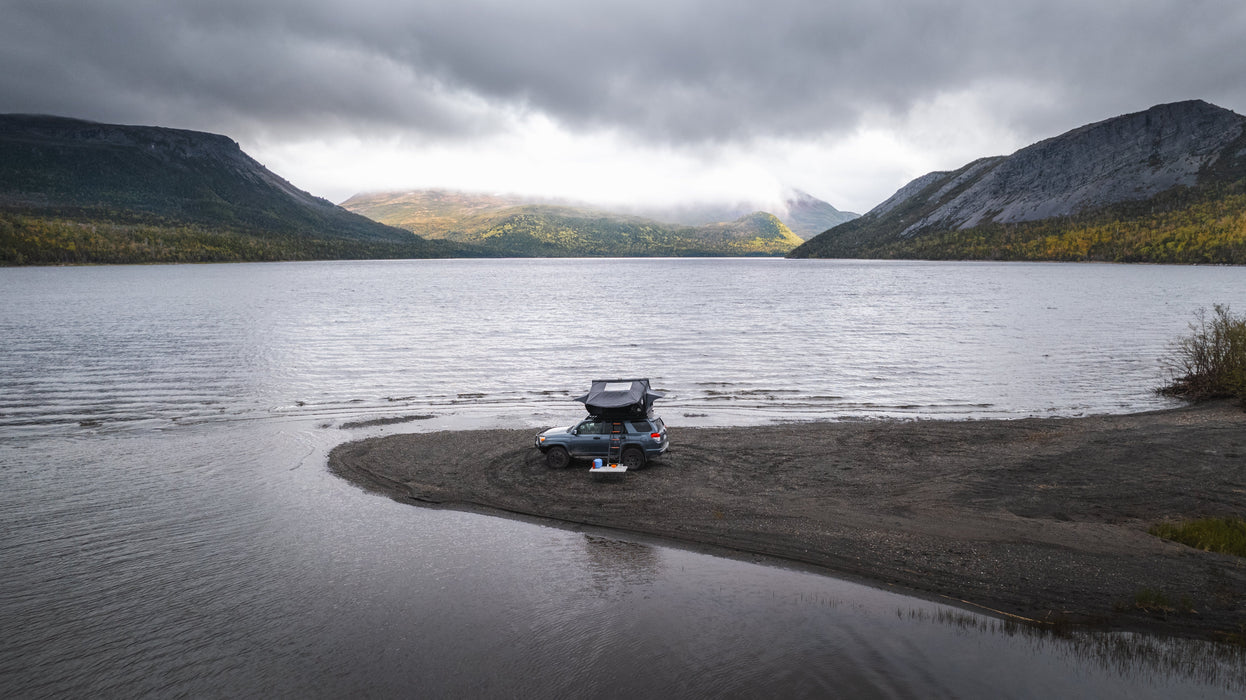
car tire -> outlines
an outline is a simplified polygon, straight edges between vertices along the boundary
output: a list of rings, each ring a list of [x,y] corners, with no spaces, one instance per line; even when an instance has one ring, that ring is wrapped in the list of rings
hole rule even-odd
[[[569,454],[565,448],[557,446],[550,448],[545,455],[546,466],[552,469],[562,469],[567,467],[570,463],[571,459]]]
[[[644,453],[641,449],[634,447],[624,448],[620,458],[620,463],[629,470],[639,470],[645,467],[645,457]]]

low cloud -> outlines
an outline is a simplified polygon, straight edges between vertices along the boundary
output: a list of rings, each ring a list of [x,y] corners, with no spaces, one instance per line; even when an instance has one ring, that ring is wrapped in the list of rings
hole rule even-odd
[[[947,141],[975,141],[954,133],[966,114],[996,139],[998,153],[1085,123],[1169,101],[1199,97],[1236,110],[1246,104],[1241,78],[1246,72],[1246,6],[1236,0],[1173,0],[1142,3],[931,1],[812,3],[797,1],[634,0],[605,2],[461,0],[457,3],[301,0],[112,0],[0,0],[0,111],[43,112],[108,121],[157,124],[226,133],[246,143],[297,143],[345,138],[400,139],[415,149],[521,137],[535,119],[582,139],[610,138],[644,149],[680,151],[683,157],[759,150],[765,143],[824,143],[890,125],[898,142],[916,142],[923,134]],[[944,142],[919,143],[926,161],[946,149]],[[949,158],[986,155],[956,151]]]

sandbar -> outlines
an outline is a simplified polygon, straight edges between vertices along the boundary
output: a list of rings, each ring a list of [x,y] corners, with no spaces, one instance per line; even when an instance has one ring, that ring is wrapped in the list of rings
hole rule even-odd
[[[638,533],[674,542],[779,558],[873,585],[1035,625],[1141,631],[1241,643],[1246,636],[1246,559],[1203,551],[1152,536],[1146,530],[1157,521],[1246,515],[1246,412],[1233,402],[1212,402],[1169,410],[1126,415],[1002,420],[872,420],[789,423],[755,427],[669,428],[671,451],[642,470],[603,480],[590,474],[584,461],[562,470],[549,469],[532,443],[536,430],[449,431],[382,436],[338,445],[329,456],[330,471],[360,486],[406,503],[473,510]]]

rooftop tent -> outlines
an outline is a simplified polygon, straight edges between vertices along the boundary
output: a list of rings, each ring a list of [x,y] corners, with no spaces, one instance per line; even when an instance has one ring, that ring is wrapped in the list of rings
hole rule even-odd
[[[653,401],[664,396],[651,390],[648,379],[616,379],[612,380],[594,380],[588,393],[574,400],[584,403],[589,413],[597,416],[613,414],[647,414],[652,407]]]

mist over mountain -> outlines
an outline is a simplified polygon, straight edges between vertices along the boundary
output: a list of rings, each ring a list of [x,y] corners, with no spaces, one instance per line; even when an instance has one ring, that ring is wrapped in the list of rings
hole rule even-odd
[[[773,214],[756,211],[740,213],[719,209],[713,211],[733,218],[688,225],[634,214],[603,210],[588,205],[495,194],[478,194],[436,189],[359,194],[341,203],[345,208],[393,226],[404,228],[430,240],[444,240],[472,246],[489,254],[516,256],[673,256],[784,255],[803,241]]]
[[[665,222],[693,226],[733,220],[756,211],[767,211],[781,220],[798,236],[806,240],[836,225],[857,218],[858,214],[838,210],[834,206],[803,191],[788,188],[780,202],[743,201],[711,203],[698,202],[680,205],[654,206],[636,206],[623,208],[625,212]]]
[[[443,191],[357,196],[346,203],[359,214],[302,191],[245,154],[235,141],[221,135],[158,127],[112,125],[59,117],[10,115],[0,117],[0,264],[183,262],[469,256],[601,256],[784,255],[803,241],[776,217],[763,212],[746,212],[728,220],[689,226],[557,203],[496,195],[468,195]],[[820,212],[816,201],[807,208]]]
[[[828,203],[799,190],[792,190],[785,199],[785,209],[775,213],[796,233],[806,240],[828,229],[859,217],[860,215],[852,212],[840,211]]]
[[[1028,146],[1009,156],[984,157],[951,172],[933,172],[913,180],[865,215],[812,238],[792,252],[791,257],[883,257],[1148,261],[1161,262],[1246,262],[1246,117],[1200,100],[1163,105],[1090,124]]]

